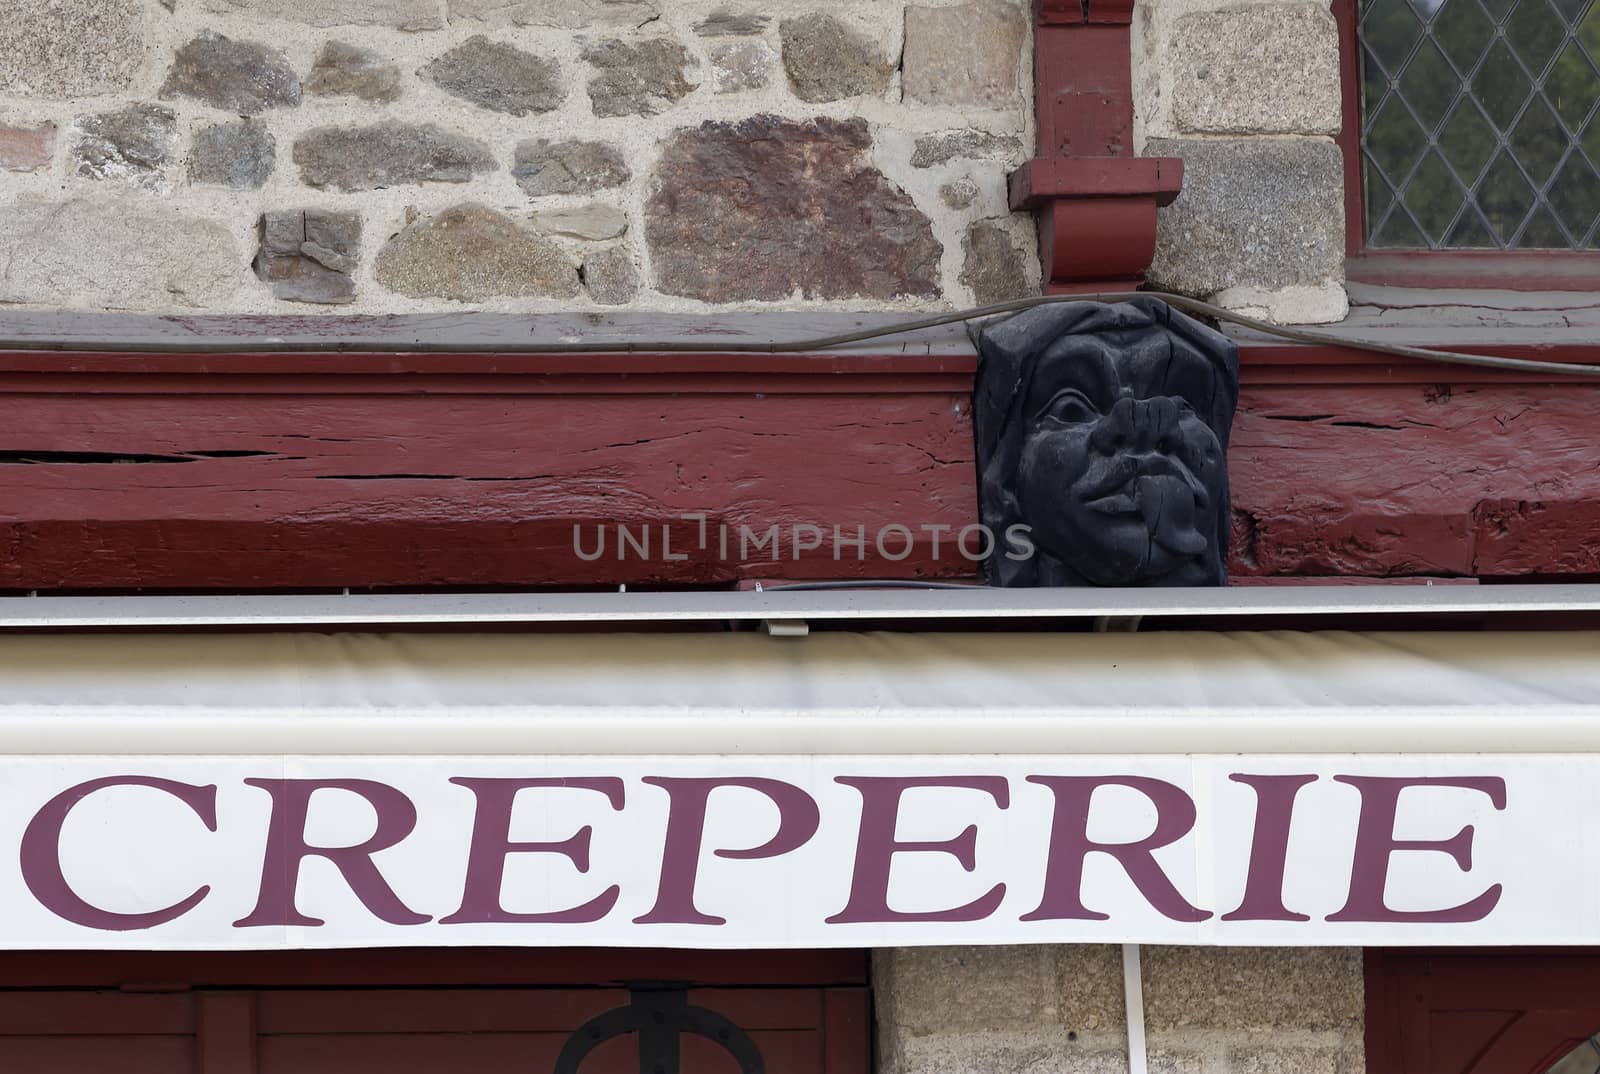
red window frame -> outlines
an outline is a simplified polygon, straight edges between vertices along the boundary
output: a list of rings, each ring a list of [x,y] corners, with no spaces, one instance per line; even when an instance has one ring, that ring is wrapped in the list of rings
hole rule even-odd
[[[1346,275],[1348,282],[1406,287],[1576,291],[1600,289],[1600,252],[1556,250],[1454,250],[1450,251],[1371,249],[1366,248],[1360,140],[1360,55],[1356,31],[1357,0],[1332,0],[1332,10],[1338,27],[1341,76],[1341,111],[1344,121],[1337,139],[1343,155],[1345,187]]]

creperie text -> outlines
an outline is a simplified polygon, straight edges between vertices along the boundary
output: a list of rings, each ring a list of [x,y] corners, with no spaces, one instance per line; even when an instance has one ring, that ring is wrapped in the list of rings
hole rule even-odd
[[[1419,787],[1450,791],[1455,801],[1506,810],[1506,781],[1497,775],[1227,774],[1229,782],[1253,798],[1254,818],[1235,899],[1222,906],[1198,906],[1179,889],[1156,854],[1192,836],[1197,820],[1196,797],[1173,782],[1142,774],[989,776],[975,765],[971,774],[835,775],[830,782],[851,792],[853,844],[831,858],[841,871],[842,901],[823,916],[823,925],[983,921],[999,913],[1008,885],[1003,876],[981,894],[932,909],[893,905],[890,869],[910,856],[943,856],[971,875],[977,869],[981,824],[955,825],[945,838],[913,840],[900,837],[909,792],[932,788],[969,797],[993,814],[1011,809],[1017,780],[1049,794],[1047,836],[1025,851],[1042,858],[1044,882],[1038,902],[1015,916],[1018,922],[1103,921],[1118,909],[1085,896],[1085,864],[1100,857],[1115,863],[1148,907],[1172,922],[1305,922],[1313,917],[1285,900],[1285,880],[1294,816],[1303,791],[1314,783],[1343,785],[1355,838],[1326,852],[1346,855],[1348,881],[1340,908],[1320,916],[1322,921],[1463,923],[1484,920],[1502,899],[1502,879],[1473,872],[1474,827],[1464,822],[1449,837],[1403,838],[1396,831],[1403,793]],[[240,782],[271,804],[265,831],[251,835],[264,849],[252,907],[231,923],[236,930],[289,926],[318,929],[325,921],[302,911],[297,899],[303,863],[324,858],[371,917],[393,926],[519,924],[572,925],[600,922],[616,911],[623,892],[591,854],[594,826],[575,822],[561,838],[538,841],[512,838],[513,808],[524,795],[549,795],[619,814],[629,809],[666,810],[661,844],[637,851],[661,862],[650,883],[648,909],[627,919],[635,926],[725,926],[726,919],[698,904],[697,885],[704,856],[740,861],[779,859],[809,845],[823,824],[822,796],[786,780],[755,774],[623,777],[601,774],[557,776],[441,776],[444,792],[471,797],[471,824],[459,832],[466,866],[448,885],[449,906],[411,905],[392,886],[377,856],[404,843],[418,827],[418,803],[398,787],[370,778],[245,778]],[[23,882],[36,901],[56,917],[86,929],[119,932],[149,929],[180,920],[214,894],[203,884],[178,901],[136,910],[101,906],[75,889],[62,862],[63,831],[76,807],[116,788],[136,788],[180,802],[207,831],[218,834],[218,784],[120,773],[87,780],[59,792],[33,813],[22,834],[19,860]],[[510,910],[503,892],[508,862],[533,855],[554,856],[562,866],[593,877],[596,893],[581,902]],[[1444,905],[1396,910],[1385,899],[1392,864],[1401,855],[1422,855],[1459,878],[1471,878],[1476,895]],[[352,845],[322,846],[307,835],[313,795],[355,795],[376,818],[371,836]],[[742,809],[753,792],[776,810],[776,830],[754,845],[707,845],[708,819],[719,809]],[[1109,787],[1142,796],[1155,822],[1141,838],[1100,842],[1089,833]],[[162,842],[153,833],[144,857],[160,869]]]

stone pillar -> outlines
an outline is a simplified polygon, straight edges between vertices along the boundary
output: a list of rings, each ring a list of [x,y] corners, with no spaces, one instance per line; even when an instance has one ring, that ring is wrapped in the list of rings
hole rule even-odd
[[[875,952],[873,964],[880,1074],[1125,1074],[1128,1066],[1120,948],[1109,945],[889,949]],[[1154,1074],[1364,1074],[1362,951],[1360,949],[1145,947],[1142,952],[1149,1069]]]
[[[1244,7],[1228,6],[1229,0],[1142,0],[1135,15],[1133,52],[1136,144],[1143,156],[1184,158],[1184,193],[1160,215],[1151,284],[1283,322],[1310,323],[1340,320],[1349,309],[1343,288],[1344,230],[1343,157],[1333,138],[1341,126],[1338,34],[1327,0],[1281,0]]]

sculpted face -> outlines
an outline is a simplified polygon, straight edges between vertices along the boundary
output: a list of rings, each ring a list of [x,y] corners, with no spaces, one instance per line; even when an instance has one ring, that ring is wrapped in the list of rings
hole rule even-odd
[[[1007,559],[1003,545],[987,564],[991,585],[1200,585],[1225,583],[1228,501],[1225,449],[1236,397],[1236,356],[1230,341],[1151,299],[1118,306],[1075,303],[1037,309],[983,332],[977,403],[982,520],[998,534],[1019,523],[1028,526],[1036,552],[1028,559]]]

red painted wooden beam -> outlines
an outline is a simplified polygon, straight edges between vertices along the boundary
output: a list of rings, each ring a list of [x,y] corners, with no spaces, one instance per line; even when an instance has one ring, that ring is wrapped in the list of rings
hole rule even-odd
[[[318,588],[342,586],[716,584],[779,568],[812,577],[966,575],[972,567],[924,525],[957,530],[976,519],[969,402],[971,357],[694,356],[492,356],[302,355],[286,357],[9,354],[0,363],[0,396],[16,419],[0,430],[0,589],[205,588]],[[910,532],[879,549],[875,535],[897,525]],[[619,524],[648,547],[620,548]],[[605,554],[591,558],[601,529],[608,535]],[[784,542],[779,551],[766,544],[774,526]],[[274,366],[322,371],[266,374]]]
[[[352,355],[263,357],[11,355],[0,364],[0,590],[212,589],[649,584],[730,586],[745,578],[971,577],[971,563],[951,551],[950,534],[977,521],[970,416],[972,357],[715,356],[701,372],[647,373],[654,362],[692,362],[676,357]],[[1593,448],[1600,384],[1393,360],[1337,348],[1250,346],[1242,357],[1244,386],[1230,450],[1238,577],[1600,575],[1600,475]],[[871,534],[899,525],[911,535],[834,558],[832,542],[791,557],[795,526]],[[778,525],[788,547],[776,562],[762,549],[738,555],[739,526],[759,537]],[[652,554],[616,553],[616,525],[651,529]],[[607,554],[590,562],[573,549],[574,525],[592,550],[595,527],[610,527]],[[1593,361],[1582,349],[1541,349],[1528,356]],[[704,514],[712,539],[702,548],[689,514]],[[725,523],[734,537],[726,556],[714,536]],[[660,548],[661,526],[671,529],[671,559]]]
[[[1030,161],[1010,177],[1010,207],[1037,213],[1039,221],[1040,250],[1048,293],[1067,293],[1117,287],[1133,288],[1142,283],[1154,252],[1156,237],[1155,207],[1170,204],[1182,187],[1182,161],[1176,158],[1066,157]]]
[[[1131,65],[1132,0],[1039,0],[1036,9],[1035,46],[1036,95],[1039,138],[1036,158],[1010,178],[1010,205],[1015,210],[1037,213],[1046,293],[1133,288],[1142,283],[1155,251],[1156,206],[1170,204],[1182,185],[1182,161],[1175,158],[1134,158]]]

